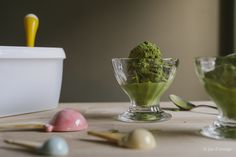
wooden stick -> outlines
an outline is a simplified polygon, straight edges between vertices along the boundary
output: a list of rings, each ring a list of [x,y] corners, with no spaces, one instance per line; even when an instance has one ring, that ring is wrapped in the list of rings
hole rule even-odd
[[[27,130],[32,129],[37,130],[41,130],[45,129],[45,124],[39,124],[25,123],[19,124],[15,123],[17,124],[0,124],[0,131],[3,130]]]
[[[19,146],[26,148],[30,150],[36,151],[40,146],[38,143],[27,141],[20,140],[4,139],[4,141],[5,143]]]
[[[118,143],[118,141],[122,139],[124,135],[120,133],[103,132],[90,131],[86,132],[90,135],[91,135],[102,138],[114,143]]]

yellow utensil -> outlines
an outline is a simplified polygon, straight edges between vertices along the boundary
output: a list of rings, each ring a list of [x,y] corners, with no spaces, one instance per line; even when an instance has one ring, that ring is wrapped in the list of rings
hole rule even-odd
[[[105,132],[90,131],[86,132],[90,135],[91,135],[105,139],[120,146],[135,149],[150,149],[155,148],[156,144],[156,142],[155,138],[152,133],[145,129],[134,129],[134,130],[126,134],[117,133]]]
[[[34,47],[36,34],[38,28],[39,22],[39,20],[37,16],[33,14],[27,14],[24,19],[24,24],[26,35],[26,45],[29,47]]]

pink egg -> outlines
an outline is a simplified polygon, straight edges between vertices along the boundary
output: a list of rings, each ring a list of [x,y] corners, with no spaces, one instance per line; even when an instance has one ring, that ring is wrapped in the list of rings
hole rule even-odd
[[[56,113],[52,119],[49,124],[45,125],[46,132],[47,130],[48,132],[55,131],[62,132],[71,131],[77,131],[86,129],[88,126],[87,122],[83,115],[77,110],[68,108],[66,108]]]

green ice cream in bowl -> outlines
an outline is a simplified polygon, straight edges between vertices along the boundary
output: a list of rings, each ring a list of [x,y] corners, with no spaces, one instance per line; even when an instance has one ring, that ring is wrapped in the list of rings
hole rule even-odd
[[[216,104],[219,110],[219,115],[216,121],[212,125],[204,127],[200,132],[205,136],[217,139],[223,139],[227,138],[236,139],[236,53],[230,55],[223,57],[200,57],[196,58],[195,63],[197,74],[203,84],[206,91],[211,98]]]
[[[134,48],[130,53],[128,58],[113,58],[112,61],[115,76],[119,84],[124,91],[129,97],[131,102],[129,109],[123,113],[118,116],[118,120],[129,122],[151,122],[162,121],[170,119],[171,115],[162,111],[159,105],[160,99],[162,95],[170,85],[175,77],[176,71],[178,64],[178,59],[168,58],[161,58],[161,52],[159,48],[154,44],[150,42],[145,41]]]

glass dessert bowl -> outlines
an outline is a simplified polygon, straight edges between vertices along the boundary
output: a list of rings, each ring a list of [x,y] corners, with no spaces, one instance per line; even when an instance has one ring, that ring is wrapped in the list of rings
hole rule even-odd
[[[131,102],[129,109],[125,112],[119,115],[118,115],[117,119],[121,121],[128,122],[151,122],[162,121],[167,120],[171,118],[171,114],[166,113],[161,110],[159,103],[162,95],[171,84],[175,77],[176,71],[178,64],[178,59],[167,58],[159,60],[153,59],[147,59],[125,58],[113,58],[112,62],[114,73],[117,81],[123,90],[128,96]]]
[[[201,134],[208,137],[216,139],[226,139],[224,138],[236,139],[236,55],[231,55],[224,57],[199,57],[195,59],[195,65],[198,77],[203,84],[205,89],[210,97],[216,104],[219,110],[219,114],[216,121],[215,121],[210,125],[205,127],[201,130]]]

